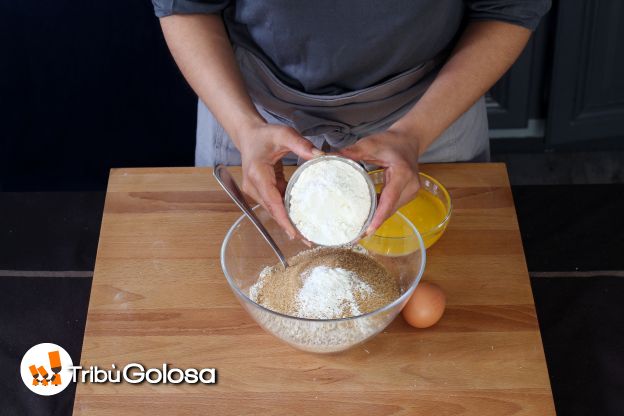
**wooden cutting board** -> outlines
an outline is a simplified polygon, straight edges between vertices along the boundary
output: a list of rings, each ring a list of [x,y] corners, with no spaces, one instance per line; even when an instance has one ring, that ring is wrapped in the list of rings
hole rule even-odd
[[[423,331],[409,327],[399,316],[384,332],[365,344],[338,355],[317,355],[297,351],[264,332],[243,310],[227,285],[219,264],[219,249],[226,231],[240,213],[214,180],[210,168],[114,169],[110,175],[80,365],[108,369],[136,362],[148,367],[161,368],[164,362],[179,368],[214,367],[219,372],[217,385],[163,384],[78,384],[74,415],[277,414],[407,415],[412,414],[453,415],[555,415],[547,370],[506,167],[502,164],[439,164],[420,167],[449,187],[455,211],[446,234],[427,253],[425,280],[439,284],[447,294],[448,307],[442,320],[434,327]],[[240,167],[231,169],[240,179]]]

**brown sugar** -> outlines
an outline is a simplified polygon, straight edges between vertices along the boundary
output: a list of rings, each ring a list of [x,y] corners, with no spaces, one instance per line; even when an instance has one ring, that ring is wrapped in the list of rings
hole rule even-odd
[[[250,295],[251,299],[263,306],[274,311],[293,316],[308,317],[302,310],[302,305],[297,298],[311,272],[317,268],[322,267],[350,272],[354,279],[368,290],[353,290],[352,294],[360,314],[371,312],[390,303],[400,296],[400,291],[397,280],[388,272],[386,268],[371,257],[367,255],[348,248],[317,248],[304,251],[289,259],[290,267],[284,268],[280,263],[263,270],[256,284],[250,288]],[[350,308],[344,307],[334,318],[342,318],[354,316]]]

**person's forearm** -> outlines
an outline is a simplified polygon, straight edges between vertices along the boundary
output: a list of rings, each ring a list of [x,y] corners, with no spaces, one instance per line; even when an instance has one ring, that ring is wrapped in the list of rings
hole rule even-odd
[[[219,15],[208,15],[195,14],[191,15],[174,15],[161,18],[161,26],[169,48],[177,64],[188,82],[199,97],[207,106],[235,143],[240,148],[239,138],[244,130],[264,121],[254,106],[247,92],[232,50],[222,19]]]
[[[403,131],[418,139],[419,154],[422,154],[437,137],[476,102],[509,68],[521,53],[531,34],[530,30],[511,24],[495,21],[471,22],[465,30],[450,57],[424,95],[407,114],[391,126],[391,129]]]

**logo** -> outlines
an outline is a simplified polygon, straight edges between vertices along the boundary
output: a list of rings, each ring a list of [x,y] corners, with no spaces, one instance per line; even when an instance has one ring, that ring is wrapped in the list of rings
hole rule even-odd
[[[71,383],[73,363],[69,354],[61,346],[51,343],[42,343],[32,347],[27,351],[22,359],[20,367],[20,372],[22,380],[26,386],[33,392],[40,395],[47,396],[58,394],[62,391]]]
[[[194,384],[200,383],[205,384],[217,384],[217,370],[214,368],[209,368],[197,369],[193,368],[181,369],[176,367],[172,367],[168,364],[164,363],[161,368],[147,368],[139,363],[131,363],[120,369],[113,363],[110,370],[106,370],[95,366],[91,366],[86,369],[81,366],[72,366],[70,369],[72,373],[71,381],[85,383],[117,383],[124,382],[132,384],[139,384],[145,382],[152,384],[177,384],[181,383]]]

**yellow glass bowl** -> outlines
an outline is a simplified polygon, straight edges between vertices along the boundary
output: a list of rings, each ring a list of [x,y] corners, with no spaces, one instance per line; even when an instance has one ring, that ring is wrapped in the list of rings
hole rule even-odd
[[[426,248],[431,247],[443,235],[450,220],[452,212],[452,203],[449,193],[441,183],[432,177],[421,172],[419,176],[421,187],[416,197],[398,210],[417,228],[422,237]],[[386,221],[377,231],[374,235],[384,239],[384,252],[393,251],[398,255],[410,250],[403,240],[405,239],[405,229],[402,225],[403,221],[395,214]],[[380,193],[384,184],[384,171],[381,169],[369,172],[377,192]],[[375,252],[378,247],[366,247]]]

